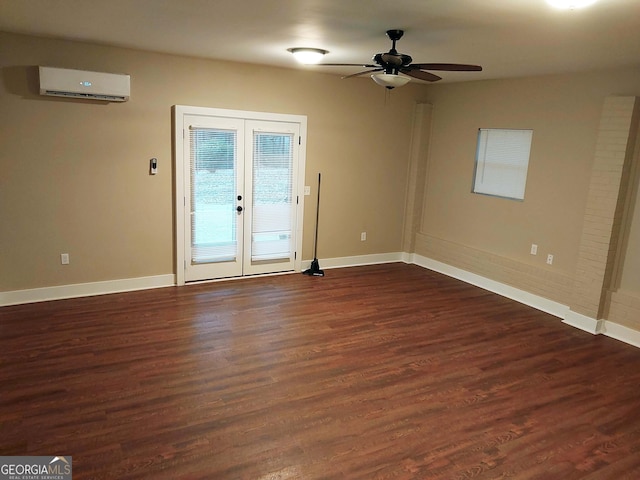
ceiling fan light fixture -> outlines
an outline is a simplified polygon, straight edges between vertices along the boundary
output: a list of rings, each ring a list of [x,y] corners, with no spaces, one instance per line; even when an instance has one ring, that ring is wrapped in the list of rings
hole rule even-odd
[[[593,4],[598,0],[547,0],[548,3],[554,7],[567,10],[569,9],[573,10],[573,9],[586,7]]]
[[[316,48],[309,48],[304,47],[300,48],[289,48],[288,50],[300,64],[315,64],[319,63],[322,59],[328,52],[327,50]]]
[[[374,82],[389,89],[406,85],[410,81],[410,77],[401,76],[397,74],[379,73],[370,75]]]

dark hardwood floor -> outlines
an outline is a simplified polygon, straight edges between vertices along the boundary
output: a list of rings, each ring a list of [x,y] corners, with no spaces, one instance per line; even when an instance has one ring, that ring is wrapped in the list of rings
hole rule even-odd
[[[275,480],[298,479],[640,479],[640,350],[604,336],[593,336],[562,324],[557,318],[413,265],[392,264],[329,270],[324,278],[295,274],[0,308],[0,455],[71,455],[75,479],[236,479]]]

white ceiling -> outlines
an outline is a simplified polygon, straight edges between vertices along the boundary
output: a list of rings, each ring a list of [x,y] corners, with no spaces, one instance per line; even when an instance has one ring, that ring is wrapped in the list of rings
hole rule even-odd
[[[314,68],[326,73],[349,74],[357,72],[359,68],[305,67],[296,65],[287,47],[315,47],[329,50],[325,63],[369,63],[373,54],[388,51],[392,45],[384,31],[395,28],[404,29],[406,34],[397,44],[398,51],[412,56],[415,63],[437,62],[481,64],[484,72],[441,72],[443,82],[524,76],[631,66],[640,66],[640,0],[602,0],[585,10],[560,11],[548,5],[544,0],[10,0],[0,0],[0,30],[21,33],[78,40],[167,53],[279,66],[287,68]]]

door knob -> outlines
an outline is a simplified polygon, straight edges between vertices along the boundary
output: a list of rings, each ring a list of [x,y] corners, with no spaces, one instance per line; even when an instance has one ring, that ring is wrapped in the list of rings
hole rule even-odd
[[[242,212],[243,209],[242,206],[237,206],[236,210],[239,212]]]

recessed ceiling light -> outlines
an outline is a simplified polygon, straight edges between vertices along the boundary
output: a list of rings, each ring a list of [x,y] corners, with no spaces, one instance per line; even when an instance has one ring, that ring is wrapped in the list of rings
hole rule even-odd
[[[303,64],[315,64],[319,63],[322,59],[324,55],[328,53],[328,51],[323,49],[315,48],[289,48],[288,51],[292,53],[295,59],[299,62]]]
[[[547,0],[548,3],[553,6],[560,9],[571,9],[582,8],[593,4],[598,0]]]

